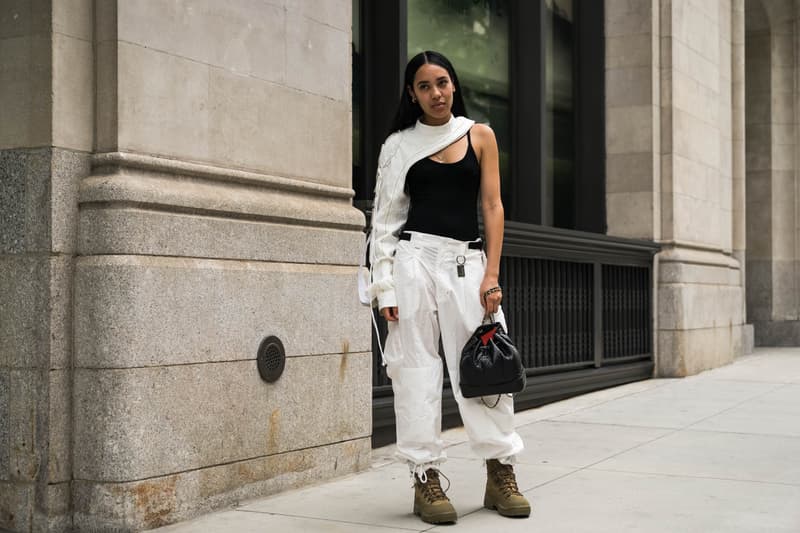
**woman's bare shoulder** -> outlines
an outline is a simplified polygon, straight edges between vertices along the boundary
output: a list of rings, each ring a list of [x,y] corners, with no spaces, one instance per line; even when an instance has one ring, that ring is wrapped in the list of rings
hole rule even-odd
[[[471,130],[471,134],[482,139],[494,139],[495,137],[494,131],[492,129],[488,124],[480,123],[476,123],[472,126]]]
[[[485,149],[491,150],[496,147],[497,143],[494,132],[488,124],[476,123],[471,127],[471,136],[473,141],[473,145],[480,160],[481,159]]]
[[[486,143],[490,143],[497,142],[494,135],[494,131],[491,126],[487,124],[483,124],[476,122],[470,130],[473,138],[481,145]]]

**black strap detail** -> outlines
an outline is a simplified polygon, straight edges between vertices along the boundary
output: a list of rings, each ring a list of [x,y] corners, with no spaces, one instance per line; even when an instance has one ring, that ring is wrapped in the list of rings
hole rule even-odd
[[[483,250],[483,242],[480,238],[479,240],[468,242],[468,249],[474,249]],[[400,232],[399,240],[411,241],[411,234],[407,232]]]

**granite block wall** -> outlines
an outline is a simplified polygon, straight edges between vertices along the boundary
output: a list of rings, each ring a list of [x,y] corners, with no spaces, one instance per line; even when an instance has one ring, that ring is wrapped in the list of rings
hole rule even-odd
[[[239,501],[364,468],[370,460],[371,347],[368,312],[356,300],[355,278],[365,217],[351,205],[350,1],[327,2],[321,11],[314,2],[248,1],[231,3],[179,0],[154,11],[147,0],[95,4],[97,111],[91,174],[80,183],[75,276],[74,441],[73,512],[76,529],[134,531],[166,524]],[[260,380],[255,359],[260,342],[270,334],[281,338],[287,357],[284,373],[275,384]]]
[[[228,3],[180,0],[154,7],[148,0],[11,1],[0,12],[0,528],[16,531],[139,531],[252,497],[364,468],[369,463],[371,375],[369,316],[355,298],[355,276],[364,218],[351,201],[350,1],[315,2],[247,1]],[[254,357],[265,336],[278,335],[287,349],[284,375],[272,385],[260,380]]]

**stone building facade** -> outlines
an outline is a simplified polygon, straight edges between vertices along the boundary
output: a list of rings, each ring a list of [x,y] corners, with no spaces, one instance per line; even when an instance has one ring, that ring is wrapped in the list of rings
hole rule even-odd
[[[365,218],[353,205],[351,52],[353,0],[169,0],[9,0],[0,4],[0,527],[16,531],[136,531],[176,521],[238,501],[365,468],[370,460],[372,351],[369,312],[358,305],[354,286]],[[800,344],[800,188],[798,182],[798,0],[605,0],[605,195],[607,235],[647,240],[661,245],[653,266],[653,352],[657,376],[684,376],[728,363],[751,346]],[[272,334],[281,339],[287,354],[283,375],[273,384],[260,379],[255,356],[263,340]]]
[[[723,364],[753,345],[798,345],[798,293],[800,248],[798,244],[797,123],[798,3],[790,0],[663,1],[606,1],[607,113],[607,196],[609,233],[653,239],[663,246],[657,257],[657,374],[681,376]]]
[[[350,2],[170,1],[21,0],[0,6],[1,211],[0,308],[0,526],[14,531],[135,530],[174,521],[217,506],[363,468],[370,454],[369,386],[370,344],[369,317],[353,296],[364,216],[352,206],[350,178]],[[281,339],[288,355],[283,376],[272,385],[261,381],[254,361],[261,341],[272,334]]]

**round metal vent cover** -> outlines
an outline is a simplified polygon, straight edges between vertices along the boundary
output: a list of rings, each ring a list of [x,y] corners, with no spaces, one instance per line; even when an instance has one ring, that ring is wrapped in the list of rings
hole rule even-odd
[[[261,377],[264,381],[272,383],[278,380],[284,371],[285,365],[285,350],[281,341],[275,336],[269,336],[262,341],[258,349],[257,360],[258,369]]]

